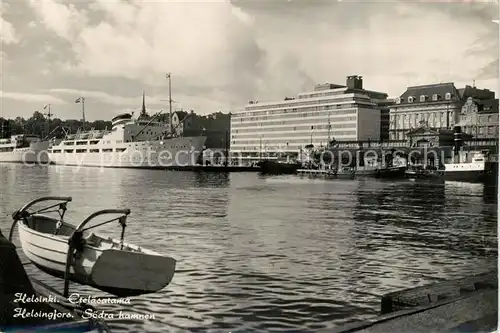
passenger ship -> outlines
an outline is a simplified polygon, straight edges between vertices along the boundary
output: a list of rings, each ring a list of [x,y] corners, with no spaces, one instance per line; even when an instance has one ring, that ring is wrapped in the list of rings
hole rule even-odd
[[[482,151],[460,151],[453,162],[445,163],[444,176],[445,180],[455,181],[478,182],[482,182],[493,185],[496,185],[498,176],[498,160],[487,150]]]
[[[49,163],[49,158],[46,150],[49,148],[49,141],[42,141],[37,135],[27,135],[21,134],[19,135],[13,135],[9,138],[4,138],[0,139],[0,162],[19,163],[27,163],[31,164],[36,163],[45,164]]]
[[[176,137],[171,135],[167,124],[153,120],[135,119],[130,113],[125,113],[112,118],[112,130],[102,131],[91,130],[67,136],[58,143],[53,144],[48,153],[50,160],[57,165],[110,167],[125,168],[164,168],[196,165],[204,147],[206,136],[186,137]]]

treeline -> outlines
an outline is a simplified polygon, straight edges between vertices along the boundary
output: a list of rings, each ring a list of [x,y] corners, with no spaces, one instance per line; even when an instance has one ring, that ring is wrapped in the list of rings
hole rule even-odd
[[[215,113],[204,116],[193,115],[193,119],[185,121],[185,128],[183,132],[183,136],[195,136],[202,135],[207,136],[206,147],[211,149],[220,148],[229,148],[230,144],[230,119],[231,115],[220,112]]]
[[[20,117],[13,119],[0,118],[0,135],[5,138],[18,134],[34,134],[44,138],[50,136],[50,137],[63,138],[65,134],[65,131],[69,133],[74,133],[79,129],[83,128],[83,121],[73,119],[63,120],[56,118],[49,119],[42,114],[41,112],[35,111],[31,117],[27,119]],[[85,128],[89,129],[93,128],[97,130],[111,129],[111,121],[98,120],[91,122],[85,121]]]

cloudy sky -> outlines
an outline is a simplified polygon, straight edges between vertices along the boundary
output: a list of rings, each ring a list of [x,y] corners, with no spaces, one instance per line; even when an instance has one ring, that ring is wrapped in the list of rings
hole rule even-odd
[[[344,83],[347,75],[363,75],[365,88],[386,92],[393,97],[405,92],[405,86],[454,81],[459,87],[476,80],[476,85],[498,91],[499,25],[491,22],[498,19],[498,1],[487,2],[367,1],[334,0],[208,1],[185,2],[165,0],[146,1],[80,0],[69,1],[53,0],[4,0],[0,2],[1,72],[1,91],[0,117],[29,116],[49,102],[55,116],[63,118],[81,118],[80,105],[73,102],[80,94],[86,98],[85,108],[88,119],[108,119],[120,112],[140,109],[143,88],[147,96],[147,104],[150,110],[168,109],[168,86],[164,73],[172,71],[172,98],[176,101],[174,108],[192,109],[201,114],[238,109],[251,100],[279,100],[311,88],[317,83]]]

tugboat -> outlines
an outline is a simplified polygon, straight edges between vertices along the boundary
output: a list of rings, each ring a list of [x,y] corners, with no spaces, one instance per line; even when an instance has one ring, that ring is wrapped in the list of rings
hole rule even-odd
[[[454,131],[455,140],[454,149],[454,155],[452,160],[448,162],[445,162],[444,176],[445,180],[453,181],[476,182],[481,182],[489,184],[497,184],[498,178],[498,159],[491,155],[489,150],[480,151],[476,150],[470,150],[468,151],[463,149],[461,126],[455,126]]]
[[[438,169],[422,165],[418,165],[410,165],[405,172],[405,176],[409,179],[414,181],[419,180],[443,180],[444,173],[442,169]]]
[[[392,178],[390,179],[399,178],[405,178],[405,173],[407,169],[407,159],[397,156],[394,159],[392,155],[388,157],[387,167],[379,168],[375,174],[375,178]]]
[[[444,176],[446,180],[452,181],[477,182],[481,182],[496,185],[498,174],[498,162],[493,160],[488,151],[460,151],[458,155],[458,160],[445,164]]]
[[[288,174],[296,174],[298,169],[300,169],[302,165],[300,162],[291,162],[267,160],[262,160],[257,163],[257,165],[260,169],[261,174],[271,175]]]

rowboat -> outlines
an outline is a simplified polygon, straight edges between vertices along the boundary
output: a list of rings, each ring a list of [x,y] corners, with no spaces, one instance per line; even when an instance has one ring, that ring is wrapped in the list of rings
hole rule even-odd
[[[111,209],[103,210],[93,213],[77,226],[71,224],[64,221],[64,215],[67,209],[67,203],[72,201],[72,197],[43,197],[30,202],[13,214],[14,223],[11,229],[10,240],[16,224],[19,231],[19,237],[22,249],[27,258],[41,270],[51,275],[65,280],[65,287],[64,296],[67,297],[69,281],[90,286],[119,297],[126,297],[157,292],[167,286],[171,281],[175,272],[176,260],[170,257],[124,242],[124,237],[127,217],[130,213],[130,209]],[[119,240],[94,233],[89,230],[118,220],[121,230],[121,236]],[[30,213],[27,209],[43,201],[57,201],[57,203]],[[103,215],[119,215],[111,219],[88,227],[86,225],[97,217]],[[59,212],[59,217],[48,216],[47,212]]]

